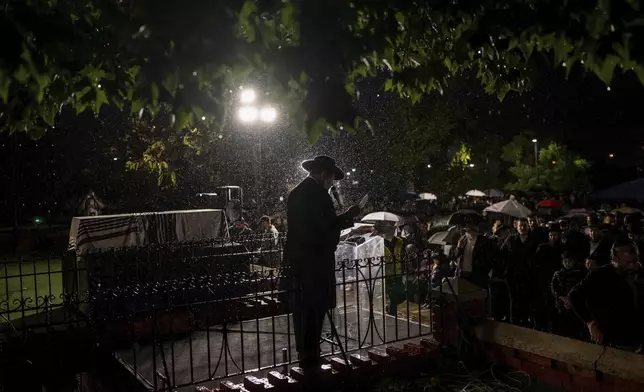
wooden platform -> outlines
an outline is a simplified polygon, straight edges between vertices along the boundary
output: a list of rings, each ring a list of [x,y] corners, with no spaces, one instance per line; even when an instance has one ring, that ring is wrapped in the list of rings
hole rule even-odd
[[[212,327],[206,330],[194,332],[183,338],[167,341],[162,345],[136,345],[130,348],[116,352],[117,357],[127,369],[138,375],[140,381],[151,389],[162,388],[166,378],[174,386],[230,377],[243,373],[277,367],[284,364],[283,357],[286,356],[286,362],[295,362],[297,357],[291,315],[280,315],[224,326]],[[341,343],[346,350],[352,351],[430,334],[430,324],[384,314],[375,310],[370,318],[368,308],[358,312],[356,308],[347,307],[346,315],[343,309],[335,310],[334,321]],[[324,355],[339,353],[337,339],[332,339],[330,322],[325,321],[321,348]]]

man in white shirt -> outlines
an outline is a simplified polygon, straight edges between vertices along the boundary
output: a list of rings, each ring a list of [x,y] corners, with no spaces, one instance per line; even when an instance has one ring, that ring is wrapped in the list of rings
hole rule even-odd
[[[460,275],[483,288],[487,288],[490,273],[494,263],[495,249],[492,242],[484,236],[480,234],[478,225],[474,222],[471,222],[466,225],[465,234],[458,242],[456,255],[459,260]]]

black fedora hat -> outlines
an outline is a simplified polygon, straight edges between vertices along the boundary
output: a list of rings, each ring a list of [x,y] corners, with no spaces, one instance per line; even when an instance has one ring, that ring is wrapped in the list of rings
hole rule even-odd
[[[334,172],[334,180],[342,180],[344,177],[344,172],[336,166],[335,161],[333,158],[326,156],[318,156],[313,159],[304,161],[301,165],[303,169],[310,173],[311,172],[319,172],[323,171]]]

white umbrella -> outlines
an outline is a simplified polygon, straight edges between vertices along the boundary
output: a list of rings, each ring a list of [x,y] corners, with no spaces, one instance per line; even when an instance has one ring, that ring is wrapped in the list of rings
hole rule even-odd
[[[494,198],[503,198],[505,193],[500,190],[496,189],[488,189],[483,192],[489,197]]]
[[[370,213],[365,216],[360,220],[363,222],[379,222],[384,221],[389,222],[393,222],[397,224],[401,223],[403,220],[403,218],[395,214],[388,212],[381,211],[377,212]]]
[[[466,196],[475,197],[485,197],[486,195],[485,193],[479,190],[470,190],[465,194]]]
[[[640,211],[639,209],[631,207],[623,207],[619,208],[612,210],[613,213],[618,212],[624,214],[632,214]]]
[[[492,205],[484,209],[484,211],[491,212],[499,213],[515,217],[523,218],[527,217],[531,214],[531,210],[521,204],[513,199],[503,201]]]
[[[427,200],[437,200],[437,198],[435,194],[431,193],[423,193],[419,194],[420,199]]]

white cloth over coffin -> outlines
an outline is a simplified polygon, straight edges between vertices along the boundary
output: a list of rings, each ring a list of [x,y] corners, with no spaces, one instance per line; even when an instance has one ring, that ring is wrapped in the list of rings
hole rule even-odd
[[[73,218],[70,230],[70,247],[80,253],[93,249],[128,247],[143,245],[151,243],[161,243],[191,241],[219,238],[224,234],[222,230],[226,227],[225,216],[222,210],[205,209],[203,210],[171,211],[152,213],[146,213],[77,217]]]
[[[192,211],[182,211],[182,213],[176,215],[175,233],[178,241],[196,241],[221,237],[221,229],[227,227],[225,220],[225,215],[221,214],[221,210],[196,210]]]

